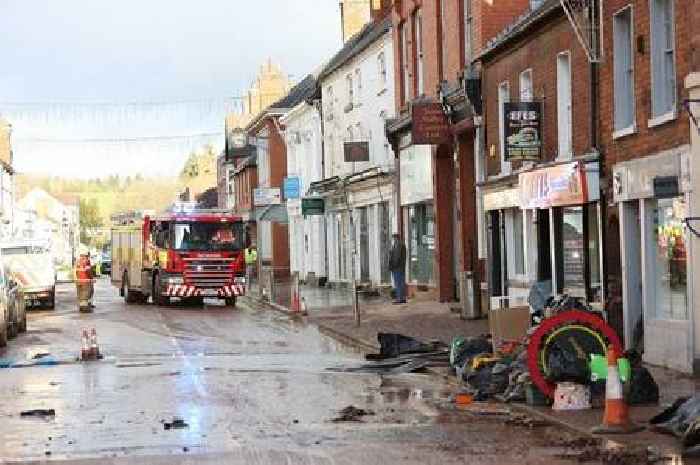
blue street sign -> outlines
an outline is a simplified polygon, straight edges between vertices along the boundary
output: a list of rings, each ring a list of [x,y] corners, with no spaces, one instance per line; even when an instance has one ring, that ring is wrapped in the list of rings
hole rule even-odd
[[[297,176],[293,176],[289,177],[286,177],[283,184],[284,196],[285,199],[298,199],[301,197],[301,193],[300,178]]]

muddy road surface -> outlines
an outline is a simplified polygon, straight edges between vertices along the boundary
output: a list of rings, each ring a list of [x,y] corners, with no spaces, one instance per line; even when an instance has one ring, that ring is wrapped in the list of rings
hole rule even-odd
[[[363,356],[320,334],[316,329],[278,313],[241,302],[236,310],[210,302],[201,307],[126,305],[106,279],[97,283],[94,314],[77,314],[74,290],[69,284],[59,287],[56,311],[32,310],[29,315],[29,330],[0,351],[2,363],[15,368],[0,368],[0,463],[171,464],[464,464],[578,464],[587,446],[554,427],[514,424],[500,411],[456,411],[449,399],[454,389],[432,376],[418,374],[383,377],[373,374],[343,373],[327,369],[360,362]],[[77,362],[83,329],[95,328],[103,360],[86,363]],[[48,410],[25,416],[21,412]]]

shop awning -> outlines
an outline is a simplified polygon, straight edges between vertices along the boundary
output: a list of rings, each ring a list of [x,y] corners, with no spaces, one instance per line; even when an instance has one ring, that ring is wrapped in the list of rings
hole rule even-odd
[[[256,212],[256,221],[264,221],[276,223],[288,224],[288,211],[286,205],[282,204],[277,204],[260,207]]]

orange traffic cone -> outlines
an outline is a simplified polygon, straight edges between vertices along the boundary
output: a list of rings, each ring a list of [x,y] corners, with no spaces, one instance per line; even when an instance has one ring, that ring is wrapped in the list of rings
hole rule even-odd
[[[93,359],[97,359],[99,356],[99,349],[97,339],[96,330],[94,327],[91,331],[90,338],[90,349],[89,347],[90,357]]]
[[[85,327],[82,331],[80,359],[84,361],[89,359],[90,355],[89,340],[88,335],[88,331]]]
[[[618,356],[612,345],[607,352],[608,370],[606,384],[606,389],[605,410],[602,424],[591,431],[595,434],[621,434],[632,433],[642,431],[645,427],[632,423],[629,417],[629,410],[627,405],[624,400],[622,384],[620,378],[617,365]]]

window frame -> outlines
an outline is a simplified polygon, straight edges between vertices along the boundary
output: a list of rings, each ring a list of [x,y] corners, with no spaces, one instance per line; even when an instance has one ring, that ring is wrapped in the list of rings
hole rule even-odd
[[[408,103],[410,91],[409,84],[410,86],[410,73],[408,59],[409,55],[408,46],[408,41],[407,22],[405,21],[399,25],[401,53],[401,100],[402,106]]]
[[[574,155],[573,132],[573,85],[572,62],[572,55],[570,50],[557,53],[556,59],[556,87],[557,93],[556,97],[557,109],[557,160],[571,160]],[[566,109],[568,117],[568,153],[562,153],[562,129],[561,125],[562,121],[561,111],[562,107],[560,91],[560,73],[559,59],[566,57],[568,65],[568,94],[569,98],[568,105]]]
[[[424,57],[423,42],[423,20],[422,9],[418,8],[414,13],[413,17],[414,31],[414,47],[415,61],[414,65],[415,69],[415,89],[414,96],[422,96],[425,92]]]
[[[355,100],[354,86],[353,77],[353,73],[348,73],[346,76],[346,90],[347,94],[346,94],[348,101],[348,105],[353,105]]]
[[[534,85],[533,72],[532,68],[528,68],[520,72],[519,77],[519,93],[521,102],[534,102]],[[529,97],[525,98],[523,90],[524,77],[529,75]]]
[[[462,10],[463,36],[463,54],[465,65],[469,65],[472,61],[473,57],[473,20],[471,0],[463,0]]]
[[[388,75],[386,61],[386,55],[384,50],[380,51],[377,56],[377,61],[379,80],[380,85],[379,87],[379,91],[382,91],[386,89],[386,85],[388,80]]]
[[[632,4],[628,4],[614,13],[612,17],[613,51],[613,106],[612,110],[613,134],[613,139],[620,138],[637,132],[636,119],[636,97],[635,74],[635,56],[634,35],[635,31],[634,24],[634,8]],[[630,69],[626,71],[621,79],[628,78],[631,83],[631,113],[632,119],[631,123],[623,127],[618,127],[617,114],[618,110],[617,99],[618,89],[617,78],[618,80],[617,59],[617,44],[616,40],[618,23],[617,19],[620,15],[629,12],[629,35],[630,57]]]
[[[651,128],[668,122],[674,120],[677,116],[678,93],[677,88],[678,79],[676,38],[675,13],[675,0],[649,0],[649,14],[650,66],[650,78],[651,82],[650,91],[650,118],[647,125]],[[659,17],[656,14],[655,5],[657,1],[664,1],[668,3],[670,11],[671,42],[673,46],[671,50],[673,57],[673,67],[671,93],[671,101],[667,110],[659,113],[655,107],[655,91],[658,77],[655,70],[655,57],[657,54],[656,43],[655,19]],[[663,57],[665,58],[669,50],[664,48]],[[661,69],[664,69],[663,63]],[[663,78],[669,78],[664,75]]]
[[[510,84],[508,80],[498,83],[498,110],[499,120],[498,124],[499,130],[499,150],[501,166],[501,174],[510,174],[510,163],[506,159],[505,128],[505,115],[504,104],[510,102]],[[505,92],[501,92],[505,89]]]

